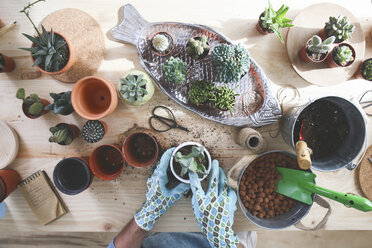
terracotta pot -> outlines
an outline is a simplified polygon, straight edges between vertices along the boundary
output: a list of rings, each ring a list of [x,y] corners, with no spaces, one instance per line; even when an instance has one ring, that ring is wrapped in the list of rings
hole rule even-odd
[[[76,60],[76,58],[74,50],[70,42],[61,34],[57,32],[53,32],[57,35],[58,35],[64,39],[67,44],[69,51],[69,58],[65,66],[60,70],[56,72],[49,72],[44,70],[38,66],[34,66],[43,73],[50,75],[56,75],[61,74],[69,70],[75,62]],[[31,54],[32,61],[34,64],[34,60],[35,60]],[[35,44],[32,44],[32,48],[34,45]],[[48,33],[50,33],[49,31]]]
[[[315,60],[310,57],[307,52],[307,48],[310,43],[312,40],[312,38],[310,38],[300,50],[299,53],[300,58],[305,62],[310,62],[319,63],[325,61],[329,53],[328,51],[325,56],[320,60]]]
[[[98,147],[91,153],[89,161],[89,165],[91,170],[96,177],[102,180],[113,180],[119,177],[123,171],[125,167],[125,160],[123,154],[119,148],[113,145],[103,145]]]
[[[94,76],[89,76],[81,79],[76,83],[72,91],[71,98],[73,107],[75,111],[82,117],[89,120],[97,120],[102,118],[112,113],[116,109],[118,102],[118,98],[116,89],[114,85],[109,81],[105,79]]]
[[[87,160],[84,158],[79,158],[73,157],[71,158],[66,158],[62,160],[58,163],[54,169],[53,174],[53,179],[54,183],[58,190],[59,190],[65,194],[70,195],[75,195],[80,193],[89,187],[92,181],[93,176],[89,168]]]
[[[13,71],[15,67],[15,63],[13,59],[7,56],[2,53],[0,53],[3,57],[4,58],[5,66],[3,70],[0,70],[0,74],[2,72],[6,73],[4,72],[9,72]]]
[[[259,33],[263,34],[264,35],[271,33],[273,33],[273,31],[268,29],[264,29],[261,25],[262,24],[261,17],[263,17],[265,12],[262,12],[260,16],[259,17],[258,21],[256,25],[256,27]]]
[[[360,64],[360,65],[354,76],[357,78],[367,80],[368,82],[368,80],[364,78],[361,72],[362,72],[362,69],[365,63],[366,62],[372,60],[372,58],[370,58],[365,60],[361,63]]]
[[[124,141],[122,149],[123,154],[125,159],[128,164],[134,167],[147,167],[153,165],[157,160],[159,151],[159,147],[157,142],[153,136],[146,133],[140,132],[135,132],[127,137]]]
[[[333,48],[332,52],[327,56],[326,60],[327,64],[330,68],[341,67],[345,67],[349,66],[354,62],[356,58],[356,54],[354,49],[350,44],[346,43],[341,43],[339,44]],[[354,60],[348,63],[347,65],[343,66],[340,65],[334,61],[333,56],[334,51],[341,46],[348,46],[352,51],[353,56]]]
[[[24,102],[22,105],[23,114],[24,112],[25,116],[26,116],[31,119],[36,119],[45,114],[49,112],[49,110],[43,110],[41,114],[39,115],[31,115],[28,110],[27,106]],[[50,104],[50,102],[49,101],[42,98],[39,98],[41,101],[43,105],[43,109],[45,109],[46,106]]]
[[[14,170],[10,169],[3,169],[1,170],[0,171],[0,202],[4,201],[9,195],[11,193],[16,189],[18,184],[20,180],[20,176],[18,172]]]
[[[158,32],[153,35],[150,41],[151,45],[150,43],[153,52],[157,55],[160,56],[166,56],[170,54],[173,50],[174,49],[174,45],[173,38],[169,33],[162,31],[163,32]],[[171,48],[167,53],[163,54],[156,51],[152,46],[152,40],[157,34],[161,34],[164,33],[170,37],[171,38],[172,46]]]
[[[79,136],[80,132],[79,128],[76,125],[64,123],[60,123],[56,125],[58,126],[56,127],[60,127],[67,126],[69,129],[70,133],[72,133],[72,140],[73,140],[77,137]],[[61,143],[57,143],[60,145],[65,145],[67,144]]]

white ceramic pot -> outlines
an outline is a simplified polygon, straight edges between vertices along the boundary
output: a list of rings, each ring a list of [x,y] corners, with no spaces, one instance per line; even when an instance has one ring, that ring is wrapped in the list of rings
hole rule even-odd
[[[176,147],[172,154],[172,156],[170,162],[170,167],[173,174],[178,180],[184,183],[189,184],[190,184],[190,180],[184,179],[177,174],[174,169],[174,165],[173,163],[175,154],[182,148],[186,146],[197,146],[201,147],[202,145],[198,143],[194,142],[185,142]],[[205,153],[208,163],[208,167],[206,175],[202,178],[199,178],[200,181],[204,180],[209,174],[211,169],[211,157],[209,153],[205,147],[204,152]]]

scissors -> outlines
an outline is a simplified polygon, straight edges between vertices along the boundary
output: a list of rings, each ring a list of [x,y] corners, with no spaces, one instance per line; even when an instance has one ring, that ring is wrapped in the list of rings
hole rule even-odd
[[[149,119],[149,123],[151,128],[156,131],[159,132],[165,132],[171,129],[175,128],[180,129],[187,132],[190,132],[187,128],[183,127],[176,122],[175,117],[171,110],[168,107],[164,106],[156,106],[152,111],[152,115]],[[155,113],[157,109],[163,109],[168,113],[170,114],[171,118],[166,118],[168,117],[161,116]],[[167,126],[167,128],[163,129],[159,129],[154,127],[153,124],[153,120],[155,120]]]
[[[367,115],[370,116],[372,115],[367,109],[371,107],[372,105],[372,100],[364,100],[364,98],[368,93],[371,94],[372,94],[372,90],[369,90],[365,92],[360,98],[359,103],[362,107]]]

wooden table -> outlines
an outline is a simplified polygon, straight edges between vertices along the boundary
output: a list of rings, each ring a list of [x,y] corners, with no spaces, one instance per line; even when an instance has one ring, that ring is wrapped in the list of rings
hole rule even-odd
[[[6,24],[17,20],[17,27],[0,38],[0,51],[14,58],[17,66],[14,72],[0,75],[0,98],[1,104],[0,119],[7,121],[20,135],[20,149],[18,157],[9,168],[16,169],[24,179],[35,171],[43,169],[51,176],[56,163],[65,157],[86,156],[98,145],[119,142],[121,134],[136,123],[140,126],[148,127],[148,119],[153,106],[161,104],[171,107],[180,122],[193,131],[187,134],[178,130],[170,131],[163,135],[175,145],[188,140],[204,143],[214,158],[219,159],[221,165],[225,171],[232,167],[241,157],[249,152],[234,142],[233,136],[238,129],[220,125],[202,118],[178,106],[157,88],[154,96],[149,103],[142,107],[135,107],[120,103],[114,113],[104,119],[109,125],[109,131],[102,141],[97,144],[88,144],[79,138],[67,147],[48,143],[49,132],[48,128],[60,122],[73,123],[81,127],[85,121],[76,114],[65,117],[50,113],[36,120],[30,120],[23,115],[21,108],[21,101],[15,98],[16,89],[23,86],[29,94],[34,92],[47,99],[49,92],[60,92],[72,89],[73,85],[61,83],[45,75],[35,80],[21,80],[21,75],[26,72],[33,71],[29,54],[17,48],[30,46],[29,41],[20,33],[33,33],[31,25],[23,14],[19,12],[28,1],[1,0],[0,5],[0,17]],[[259,15],[265,8],[267,1],[200,1],[196,0],[184,1],[146,1],[134,0],[130,1],[148,21],[175,21],[208,25],[223,33],[232,40],[243,44],[272,81],[272,87],[275,93],[282,85],[290,84],[298,88],[301,94],[301,102],[305,102],[312,97],[330,94],[338,94],[348,98],[356,98],[372,87],[370,82],[354,79],[328,88],[311,85],[299,77],[292,68],[287,57],[286,47],[273,35],[264,36],[258,33],[255,26]],[[146,182],[150,171],[143,169],[136,169],[127,167],[118,180],[107,182],[101,181],[95,178],[90,188],[79,195],[71,196],[61,194],[71,212],[48,226],[40,226],[20,192],[16,191],[6,200],[8,211],[4,219],[0,220],[0,232],[12,231],[16,230],[24,232],[31,231],[90,232],[119,231],[145,200]],[[35,23],[39,23],[48,13],[63,8],[77,8],[87,12],[99,22],[104,33],[117,23],[117,11],[126,2],[115,0],[100,1],[96,0],[67,0],[63,1],[49,0],[45,3],[40,3],[30,11]],[[105,59],[96,75],[106,78],[116,85],[120,77],[127,71],[141,68],[135,47],[114,42],[105,37],[106,47]],[[372,230],[372,213],[364,213],[349,209],[338,203],[331,202],[333,212],[325,228],[329,230]],[[190,199],[182,199],[163,216],[156,226],[155,231],[200,231],[192,212]],[[317,173],[319,184],[341,191],[361,194],[354,172],[345,169],[330,173]],[[354,2],[345,0],[333,2],[341,4],[357,16],[363,27],[367,40],[366,57],[371,57],[372,53],[371,31],[372,27],[372,6],[370,0]],[[278,124],[258,129],[264,136],[268,144],[268,150],[292,150],[285,144],[280,135],[272,139],[268,133],[275,134],[278,130]],[[234,229],[238,231],[258,229],[255,225],[249,222],[238,208],[236,212]],[[289,17],[294,18],[299,11],[311,3],[292,0],[284,2],[290,6]],[[303,222],[308,225],[318,221],[325,212],[315,205]],[[272,4],[277,10],[283,1],[273,0]],[[369,144],[371,144],[372,132],[368,132]],[[289,103],[284,105],[285,109],[297,103]],[[369,121],[368,130],[372,131],[372,125]]]

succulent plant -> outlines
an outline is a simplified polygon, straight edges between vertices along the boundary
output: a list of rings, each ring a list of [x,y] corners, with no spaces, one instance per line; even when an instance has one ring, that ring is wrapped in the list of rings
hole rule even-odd
[[[315,35],[312,37],[312,41],[311,44],[306,48],[310,51],[314,53],[325,53],[329,52],[332,48],[331,44],[332,45],[335,39],[336,38],[332,36],[328,38],[322,42],[322,40],[319,36]]]
[[[43,104],[39,98],[37,94],[30,94],[30,96],[26,98],[25,96],[25,92],[24,88],[20,88],[17,90],[16,97],[17,98],[23,100],[23,102],[27,107],[29,113],[33,116],[40,116],[43,110]]]
[[[336,42],[346,41],[347,39],[351,38],[351,34],[353,33],[355,28],[353,24],[350,23],[346,16],[339,16],[338,18],[334,17],[329,17],[329,21],[325,23],[325,33],[326,37],[335,36],[336,40]]]
[[[211,83],[205,80],[200,80],[202,81],[196,81],[191,84],[188,93],[188,101],[196,105],[200,105],[206,102],[212,98],[214,94],[215,86]]]
[[[342,66],[345,66],[350,62],[354,60],[353,53],[351,49],[347,46],[343,45],[338,47],[337,47],[333,53],[333,58],[335,61],[337,63]]]
[[[186,46],[186,53],[190,55],[193,59],[198,59],[203,57],[207,55],[209,51],[210,47],[208,43],[208,40],[206,36],[204,35],[203,35],[200,37],[190,38]]]
[[[53,143],[57,143],[63,145],[68,145],[72,143],[74,137],[73,136],[73,132],[68,124],[61,123],[49,129],[49,130],[52,134],[53,135],[49,138],[49,142]]]
[[[24,36],[30,40],[34,45],[30,48],[19,48],[25,50],[31,52],[32,57],[34,58],[34,62],[32,66],[38,66],[46,71],[51,72],[55,72],[59,71],[66,65],[69,58],[69,49],[65,40],[61,36],[54,34],[52,27],[49,33],[46,30],[41,24],[42,32],[41,34],[31,19],[29,15],[29,9],[35,4],[44,0],[39,0],[28,4],[21,12],[25,14],[30,21],[34,28],[38,36],[32,36],[23,33]]]
[[[71,91],[67,91],[69,92],[65,92],[58,94],[54,93],[50,93],[50,95],[54,100],[55,101],[44,108],[46,110],[53,110],[55,114],[69,115],[70,114],[74,111],[71,100]]]
[[[264,15],[260,18],[260,23],[263,29],[274,32],[278,37],[283,44],[284,42],[283,38],[280,32],[280,28],[290,27],[294,26],[290,23],[293,21],[285,17],[285,15],[289,9],[289,7],[283,4],[278,11],[275,11],[272,7],[272,6],[269,0],[268,3],[269,7],[265,9]]]
[[[138,75],[139,76],[130,74],[124,78],[121,78],[120,81],[122,86],[121,87],[120,92],[124,99],[128,100],[130,102],[138,101],[142,101],[143,97],[149,93],[146,89],[146,87],[147,81],[142,74]]]
[[[163,75],[166,80],[167,81],[171,83],[181,84],[181,83],[185,82],[187,76],[186,65],[188,65],[179,58],[175,58],[171,56],[162,66],[162,69]]]
[[[82,135],[83,139],[90,143],[95,143],[99,141],[104,137],[105,131],[104,126],[100,121],[96,120],[88,120],[84,125],[82,129]]]
[[[202,161],[205,157],[204,150],[205,148],[202,146],[192,146],[191,153],[184,155],[180,152],[177,152],[174,156],[175,162],[179,163],[180,164],[182,169],[181,170],[180,176],[182,177],[188,173],[189,171],[192,172],[196,173],[201,176],[207,175],[207,171]]]
[[[372,59],[368,59],[370,60],[365,61],[363,64],[361,73],[364,78],[369,81],[372,81]]]
[[[154,36],[152,40],[152,46],[155,50],[156,51],[160,53],[167,53],[172,48],[172,44],[173,42],[171,36],[166,33],[159,33]]]
[[[235,82],[239,81],[241,77],[249,70],[250,66],[250,57],[249,53],[245,48],[240,45],[234,45],[220,44],[214,48],[213,53],[212,51],[211,59],[213,66],[214,71],[216,75],[218,81],[228,83]]]
[[[235,99],[239,94],[234,93],[235,89],[231,90],[226,86],[221,86],[217,88],[216,88],[213,96],[210,100],[214,103],[215,107],[223,111],[228,110],[232,113],[234,112],[235,108]]]

